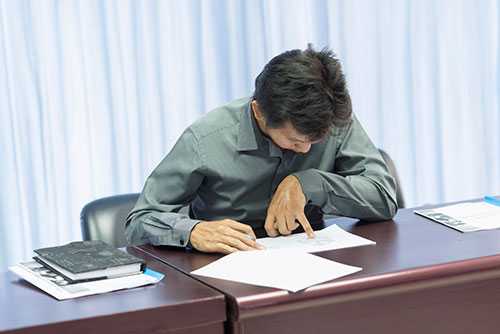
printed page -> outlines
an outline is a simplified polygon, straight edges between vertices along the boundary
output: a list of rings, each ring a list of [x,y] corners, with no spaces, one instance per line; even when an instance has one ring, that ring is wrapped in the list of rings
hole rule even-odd
[[[500,207],[484,202],[476,202],[472,203],[463,203],[431,209],[423,210],[427,216],[431,216],[431,218],[440,218],[442,221],[435,219],[445,224],[449,223],[461,227],[463,231],[471,231],[493,229],[500,228]],[[444,216],[437,217],[442,214]]]
[[[105,279],[81,283],[70,283],[55,272],[43,266],[34,260],[29,262],[24,262],[8,268],[13,272],[27,281],[56,298],[56,299],[61,300],[73,298],[119,290],[137,287],[150,284],[154,284],[163,279],[164,275],[148,269],[146,269],[144,273],[121,277],[117,278]]]
[[[311,253],[337,249],[369,245],[375,245],[374,241],[355,235],[344,230],[336,225],[332,225],[320,231],[315,231],[315,238],[309,239],[305,233],[291,234],[293,235],[285,236],[260,238],[256,241],[268,249],[296,249]]]
[[[197,275],[221,279],[256,285],[276,288],[295,292],[317,284],[325,282],[360,271],[362,268],[347,265],[300,251],[287,249],[287,250],[241,251],[229,254],[191,273]]]

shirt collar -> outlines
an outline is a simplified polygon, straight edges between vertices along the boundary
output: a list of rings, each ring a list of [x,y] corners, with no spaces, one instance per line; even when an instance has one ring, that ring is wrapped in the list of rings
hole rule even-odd
[[[240,151],[250,151],[257,150],[258,148],[257,136],[262,136],[259,129],[256,128],[257,126],[256,122],[253,117],[250,104],[251,100],[241,114],[239,128],[239,132],[237,150]]]
[[[263,135],[257,124],[252,112],[251,105],[251,99],[242,113],[240,120],[237,150],[240,151],[253,151],[258,150],[267,151],[271,157],[282,157],[284,152],[268,138]]]

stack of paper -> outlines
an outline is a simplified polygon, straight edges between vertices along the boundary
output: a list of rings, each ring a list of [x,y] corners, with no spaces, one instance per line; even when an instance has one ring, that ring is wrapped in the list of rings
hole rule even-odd
[[[229,254],[210,264],[192,272],[192,274],[240,282],[250,284],[284,289],[295,292],[313,285],[354,273],[361,270],[362,268],[350,266],[336,262],[317,256],[295,250],[268,250],[266,251],[241,251]]]
[[[307,253],[313,252],[375,244],[375,242],[344,231],[335,224],[320,231],[315,231],[315,238],[309,240],[305,233],[269,238],[261,238],[256,241],[265,246],[266,250],[258,251],[234,252],[206,266],[192,272],[192,274],[256,285],[284,289],[295,292],[317,284],[351,274],[362,270],[362,268],[351,266]]]

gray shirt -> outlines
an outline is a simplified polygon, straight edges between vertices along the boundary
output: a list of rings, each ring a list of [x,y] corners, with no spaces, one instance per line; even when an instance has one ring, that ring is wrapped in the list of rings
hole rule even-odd
[[[255,228],[263,226],[268,206],[276,188],[285,177],[292,174],[298,178],[308,203],[321,208],[324,213],[370,220],[381,220],[393,218],[397,209],[394,180],[390,175],[384,161],[356,118],[346,127],[333,127],[327,137],[319,143],[313,144],[309,152],[305,154],[298,154],[291,151],[283,151],[261,132],[257,125],[250,107],[251,98],[243,98],[211,111],[186,129],[170,152],[160,163],[148,178],[137,203],[127,218],[126,237],[131,244],[150,243],[154,245],[187,246],[192,228],[200,221],[209,221],[229,218],[240,222],[253,224]]]

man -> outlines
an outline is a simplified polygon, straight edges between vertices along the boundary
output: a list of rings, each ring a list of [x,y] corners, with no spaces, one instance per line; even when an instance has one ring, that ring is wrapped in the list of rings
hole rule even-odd
[[[288,235],[301,225],[309,237],[315,236],[304,210],[318,208],[322,213],[352,217],[368,220],[383,220],[392,218],[398,209],[395,199],[395,183],[378,151],[352,113],[350,99],[340,64],[331,51],[325,50],[318,52],[309,47],[306,51],[294,50],[278,55],[269,62],[257,78],[253,97],[239,99],[208,113],[185,131],[170,152],[148,178],[137,203],[127,218],[126,234],[130,243],[137,244],[146,243],[185,247],[190,246],[200,251],[229,253],[239,250],[259,249],[252,228],[264,227],[269,236]],[[182,208],[189,205],[189,213],[182,213]]]

